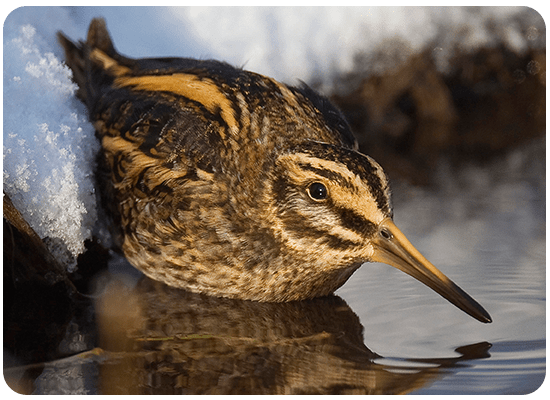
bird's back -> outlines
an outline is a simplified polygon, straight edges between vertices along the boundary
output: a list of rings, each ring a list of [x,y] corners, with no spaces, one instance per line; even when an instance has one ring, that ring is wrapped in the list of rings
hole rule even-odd
[[[80,88],[78,94],[88,107],[92,120],[108,106],[105,102],[130,100],[140,105],[140,109],[148,108],[145,99],[153,97],[155,102],[166,100],[176,109],[194,108],[208,119],[219,121],[218,136],[229,147],[241,144],[243,140],[257,139],[266,134],[270,140],[276,141],[279,135],[285,142],[293,138],[318,140],[351,148],[356,147],[356,142],[344,117],[328,100],[303,84],[298,87],[287,86],[268,77],[236,68],[224,62],[212,60],[199,60],[187,58],[151,58],[133,59],[120,55],[115,49],[103,19],[96,18],[91,22],[86,42],[74,43],[59,32],[59,39],[66,52],[66,62],[73,72],[74,79]],[[255,127],[249,125],[264,123],[271,123],[271,129],[264,128],[262,133],[254,131]],[[139,97],[145,104],[139,104],[135,98]],[[289,121],[293,121],[296,126],[288,127]],[[133,117],[140,118],[135,111]],[[134,122],[129,117],[127,123]],[[297,136],[296,127],[300,131]]]

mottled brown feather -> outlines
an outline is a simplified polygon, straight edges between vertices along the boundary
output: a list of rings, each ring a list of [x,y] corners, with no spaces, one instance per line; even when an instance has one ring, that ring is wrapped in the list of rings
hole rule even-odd
[[[121,249],[132,264],[150,277],[170,285],[213,295],[267,301],[287,301],[327,295],[343,284],[372,252],[369,242],[379,222],[391,215],[387,180],[379,166],[372,159],[357,152],[356,142],[342,114],[325,98],[306,86],[291,87],[264,76],[243,70],[218,61],[175,58],[133,60],[119,54],[115,49],[102,19],[93,19],[86,42],[75,44],[59,33],[60,42],[66,51],[66,60],[80,89],[78,95],[87,106],[103,150],[99,156],[98,177],[104,205],[112,217]],[[308,186],[315,181],[328,187],[331,201],[317,201],[308,194]]]

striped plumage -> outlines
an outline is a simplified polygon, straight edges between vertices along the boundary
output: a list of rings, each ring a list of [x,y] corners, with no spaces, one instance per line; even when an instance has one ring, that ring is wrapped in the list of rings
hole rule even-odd
[[[264,301],[288,301],[326,295],[338,289],[364,261],[383,261],[396,264],[385,255],[380,241],[391,241],[401,234],[393,224],[388,181],[381,167],[373,160],[357,151],[357,144],[343,116],[329,101],[306,86],[291,87],[264,76],[235,68],[221,62],[178,58],[132,59],[122,56],[115,51],[103,20],[93,19],[86,42],[76,45],[60,34],[59,39],[66,51],[67,61],[80,88],[78,95],[86,105],[102,146],[98,174],[105,207],[113,218],[120,246],[129,261],[148,276],[174,286],[212,295]],[[397,266],[430,286],[455,304],[460,302],[444,291],[453,284],[430,264],[444,282],[445,290],[401,266]]]

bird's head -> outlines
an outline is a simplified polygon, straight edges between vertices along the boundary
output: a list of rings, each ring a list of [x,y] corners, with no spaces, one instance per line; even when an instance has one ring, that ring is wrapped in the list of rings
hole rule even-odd
[[[371,158],[360,153],[343,147],[311,141],[307,141],[279,155],[270,194],[272,198],[275,217],[272,228],[289,249],[308,256],[310,262],[320,268],[328,269],[353,267],[369,261],[386,263],[412,276],[432,289],[463,311],[482,322],[491,322],[490,316],[480,305],[429,262],[407,239],[394,223],[387,177],[378,163]]]

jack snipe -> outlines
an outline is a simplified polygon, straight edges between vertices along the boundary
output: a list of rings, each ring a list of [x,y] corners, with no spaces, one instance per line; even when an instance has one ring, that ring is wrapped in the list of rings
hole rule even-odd
[[[80,89],[78,95],[86,105],[102,146],[97,170],[104,206],[112,216],[120,247],[129,261],[146,275],[169,285],[217,296],[264,301],[291,301],[326,295],[339,288],[364,261],[375,261],[387,263],[411,275],[478,320],[490,323],[491,317],[481,306],[427,261],[410,243],[392,221],[388,181],[382,169],[373,159],[358,152],[356,142],[343,116],[329,101],[306,86],[291,87],[264,76],[239,69],[222,62],[177,58],[131,59],[121,55],[115,50],[103,19],[93,19],[85,42],[75,44],[60,33],[59,39],[66,52],[66,60]]]

